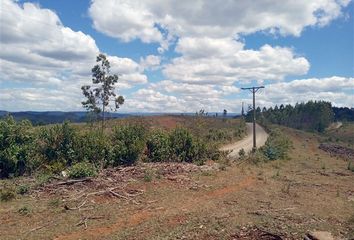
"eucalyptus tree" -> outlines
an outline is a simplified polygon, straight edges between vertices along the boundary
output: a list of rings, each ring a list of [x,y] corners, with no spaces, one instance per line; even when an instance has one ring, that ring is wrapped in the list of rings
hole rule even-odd
[[[83,107],[87,110],[94,113],[98,116],[102,113],[101,123],[102,121],[102,131],[104,128],[105,118],[105,114],[107,111],[107,109],[116,111],[124,102],[123,96],[116,94],[115,88],[115,84],[117,84],[119,78],[117,74],[110,74],[110,67],[111,69],[110,63],[107,58],[104,54],[99,54],[96,59],[97,64],[91,69],[92,75],[92,85],[85,85],[81,87],[83,95],[86,97],[86,100],[82,102]]]

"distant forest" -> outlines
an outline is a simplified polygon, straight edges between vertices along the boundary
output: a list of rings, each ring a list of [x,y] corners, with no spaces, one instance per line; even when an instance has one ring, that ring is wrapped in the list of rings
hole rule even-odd
[[[305,103],[298,103],[294,106],[289,104],[284,106],[282,103],[278,108],[277,104],[273,109],[272,107],[268,109],[264,107],[262,110],[258,107],[256,110],[256,119],[262,124],[270,124],[268,123],[283,125],[288,127],[310,131],[314,131],[323,132],[332,122],[337,121],[354,121],[354,109],[333,107],[330,102],[322,101],[310,101]],[[253,111],[248,111],[246,118],[249,121],[251,121],[253,117]]]

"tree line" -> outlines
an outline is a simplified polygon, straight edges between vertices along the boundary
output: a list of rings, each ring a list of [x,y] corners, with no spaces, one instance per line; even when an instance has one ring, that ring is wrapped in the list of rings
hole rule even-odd
[[[305,103],[297,103],[293,106],[289,104],[285,105],[281,104],[280,106],[276,105],[275,107],[265,108],[265,106],[262,110],[258,107],[256,110],[256,119],[262,124],[277,124],[282,125],[293,128],[300,129],[308,131],[313,131],[322,132],[335,120],[335,115],[332,106],[331,102],[321,101],[309,101]],[[253,111],[249,111],[246,116],[247,121],[251,121],[253,116]]]

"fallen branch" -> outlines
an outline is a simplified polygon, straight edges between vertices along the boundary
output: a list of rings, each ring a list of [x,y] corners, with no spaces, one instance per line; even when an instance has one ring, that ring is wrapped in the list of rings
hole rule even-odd
[[[48,226],[52,223],[54,222],[52,221],[49,222],[45,224],[34,228],[24,233],[26,235],[30,233],[41,229]]]
[[[53,185],[70,185],[76,183],[90,181],[93,179],[91,178],[85,178],[81,179],[76,179],[64,181],[62,182],[58,182]]]
[[[87,200],[86,199],[78,206],[73,208],[69,207],[65,204],[64,207],[65,210],[80,210],[82,206],[83,207],[85,205]]]
[[[75,225],[78,226],[85,225],[85,230],[87,227],[87,221],[89,220],[102,219],[105,217],[103,216],[87,216],[83,218],[82,218],[80,222]]]

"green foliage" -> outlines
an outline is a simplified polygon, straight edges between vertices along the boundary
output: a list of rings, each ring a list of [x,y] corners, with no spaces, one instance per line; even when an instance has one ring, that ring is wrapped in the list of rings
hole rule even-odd
[[[102,168],[109,165],[111,160],[111,144],[110,140],[102,131],[98,130],[92,130],[79,135],[78,136],[76,142],[75,149],[77,153],[77,161],[83,161],[92,163],[96,168]]]
[[[275,106],[275,108],[263,109],[263,112],[257,107],[256,116],[257,120],[261,122],[263,125],[267,123],[279,124],[298,129],[322,132],[333,122],[334,118],[334,113],[330,102],[320,101],[310,101],[306,103],[297,103],[294,107],[290,105],[286,105]],[[252,116],[253,112],[249,111],[246,119],[250,120]]]
[[[244,159],[246,154],[245,150],[242,148],[241,148],[238,153],[240,159]]]
[[[192,136],[189,132],[189,131],[183,128],[177,128],[171,133],[170,138],[171,146],[173,147],[172,151],[177,161],[184,162],[192,162],[192,158],[193,140]]]
[[[105,110],[110,104],[110,100],[115,102],[114,108],[117,109],[124,103],[124,98],[121,96],[116,96],[115,90],[115,86],[118,82],[118,75],[115,74],[111,75],[110,72],[110,63],[107,58],[104,54],[99,54],[96,59],[97,64],[92,69],[92,86],[88,85],[85,85],[81,87],[83,94],[87,100],[82,102],[83,107],[92,112],[98,114],[102,112],[103,113],[102,124],[102,128],[105,117]]]
[[[148,138],[146,143],[148,160],[152,162],[165,162],[170,160],[171,158],[171,154],[172,150],[169,136],[168,134],[164,132],[159,130],[159,131],[152,132]]]
[[[55,125],[51,127],[44,128],[39,136],[39,141],[38,145],[39,151],[45,163],[50,164],[61,163],[65,166],[70,166],[74,161],[76,157],[75,154],[75,148],[74,150],[75,144],[76,132],[73,127],[71,127],[67,121],[61,125]],[[64,169],[58,169],[55,171],[60,171]]]
[[[145,144],[145,139],[146,131],[143,126],[139,125],[128,125],[115,128],[112,136],[113,149],[112,154],[113,165],[131,165],[135,163],[139,158],[143,151]]]
[[[92,177],[96,175],[96,170],[92,164],[85,162],[80,162],[75,164],[69,169],[68,174],[68,176],[71,178],[77,178]]]
[[[51,178],[53,177],[51,173],[47,173],[43,172],[41,173],[39,173],[36,177],[36,179],[37,185],[42,186],[50,181]]]
[[[23,195],[27,193],[28,193],[29,190],[29,186],[27,185],[21,185],[17,187],[17,193],[21,195]]]
[[[145,182],[151,182],[153,178],[153,173],[150,171],[145,171],[144,176],[143,178]]]
[[[24,216],[28,215],[32,212],[30,208],[26,206],[22,206],[24,207],[21,207],[18,211],[19,214]]]
[[[279,130],[281,129],[272,129],[270,133],[268,138],[264,146],[260,148],[260,150],[268,160],[271,160],[284,159],[288,158],[288,151],[292,145],[291,141]]]
[[[199,162],[204,160],[206,156],[207,151],[206,144],[199,139],[193,137],[187,129],[183,128],[176,128],[170,135],[170,140],[171,144],[172,152],[176,161],[183,162],[192,162],[194,161]]]
[[[265,155],[264,155],[262,151],[259,150],[255,150],[257,151],[251,152],[248,156],[248,161],[254,164],[258,164],[266,161],[267,159]]]
[[[30,122],[26,120],[20,122],[16,122],[12,117],[8,117],[0,121],[0,178],[8,177],[11,175],[22,175],[26,172],[26,167],[30,159],[32,153],[33,147],[33,135],[32,126]]]
[[[0,201],[4,201],[3,202],[12,200],[13,199],[16,197],[16,192],[14,187],[5,185],[1,190],[0,188]]]

